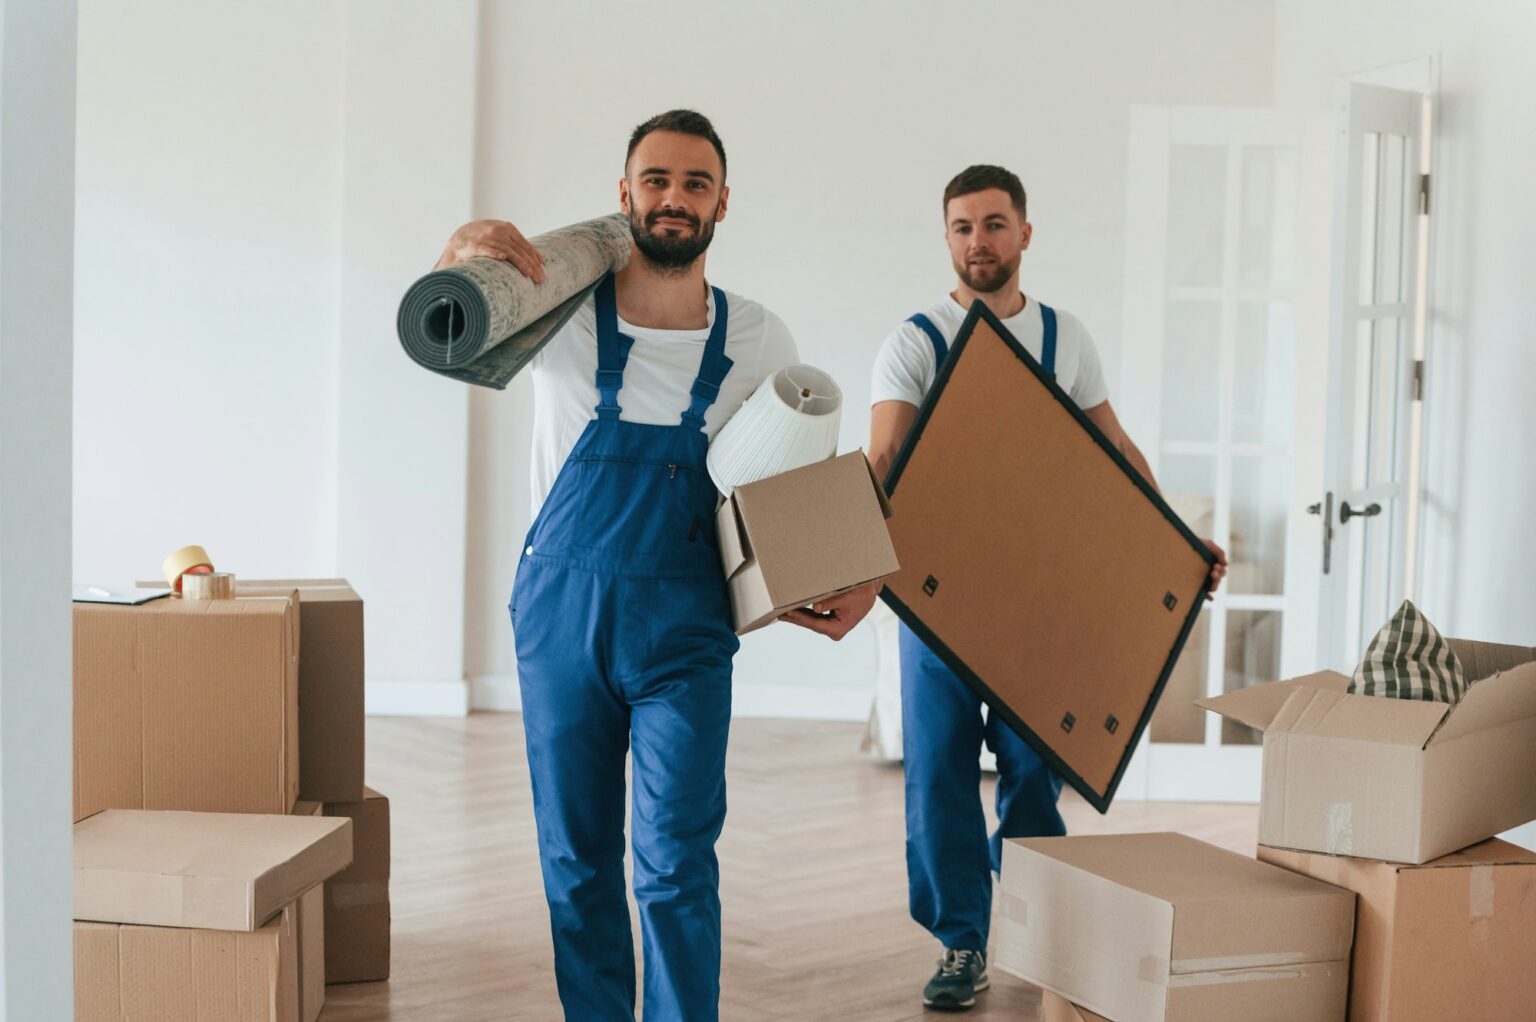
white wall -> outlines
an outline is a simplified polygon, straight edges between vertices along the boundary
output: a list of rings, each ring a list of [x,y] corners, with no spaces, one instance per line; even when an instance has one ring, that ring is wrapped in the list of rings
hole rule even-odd
[[[1441,79],[1432,203],[1433,249],[1425,409],[1426,497],[1420,602],[1431,619],[1452,635],[1529,645],[1536,642],[1536,590],[1530,583],[1529,566],[1536,563],[1536,531],[1530,524],[1536,501],[1536,434],[1529,415],[1531,385],[1536,379],[1536,321],[1530,314],[1531,267],[1536,264],[1536,192],[1530,185],[1535,163],[1536,68],[1527,51],[1536,34],[1536,6],[1522,0],[1470,0],[1450,6],[1430,0],[1358,0],[1344,5],[1322,0],[1287,0],[1276,5],[1276,102],[1297,107],[1330,107],[1343,76],[1438,53]]]
[[[953,276],[942,240],[941,193],[950,176],[971,162],[997,162],[1019,172],[1029,192],[1035,241],[1024,262],[1024,289],[1081,315],[1104,351],[1108,379],[1118,380],[1128,108],[1133,103],[1267,105],[1271,102],[1272,10],[1269,2],[1124,4],[1036,3],[782,3],[745,5],[601,4],[500,3],[487,9],[475,214],[508,219],[533,232],[614,209],[628,131],[645,117],[673,106],[695,106],[716,121],[730,158],[731,210],[710,253],[710,278],[780,312],[797,335],[803,358],[834,373],[846,395],[843,449],[867,444],[869,368],[880,341],[900,320],[952,288]],[[528,527],[527,460],[528,386],[519,379],[503,394],[472,394],[468,671],[506,679],[516,668],[505,608],[522,535]],[[835,648],[819,637],[780,624],[746,638],[736,669],[739,695],[758,684],[867,688],[873,679],[873,645],[867,628]],[[849,692],[823,706],[867,706]]]
[[[245,10],[191,1],[145,5],[83,0],[79,31],[75,398],[74,547],[76,579],[113,584],[158,576],[163,556],[188,542],[205,545],[219,567],[252,577],[322,575],[334,571],[337,287],[340,231],[342,7],[294,0]]]
[[[66,596],[71,521],[69,510],[71,314],[76,9],[74,3],[55,0],[5,0],[0,6],[0,345],[0,1022],[71,1018],[71,780],[70,611]]]

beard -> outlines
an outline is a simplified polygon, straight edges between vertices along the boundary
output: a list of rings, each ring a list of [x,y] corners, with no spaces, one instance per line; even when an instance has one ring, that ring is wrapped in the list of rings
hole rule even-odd
[[[665,274],[683,274],[703,255],[712,241],[714,230],[714,212],[705,221],[688,211],[680,209],[657,208],[643,215],[633,210],[629,218],[633,241],[639,252],[653,268]],[[676,231],[659,235],[651,232],[651,227],[662,217],[686,219],[692,228],[690,232]]]
[[[999,260],[989,266],[971,266],[964,264],[956,264],[955,269],[959,277],[969,289],[977,293],[992,293],[1001,289],[1013,276],[1019,268],[1020,258],[1016,257],[1011,261]]]

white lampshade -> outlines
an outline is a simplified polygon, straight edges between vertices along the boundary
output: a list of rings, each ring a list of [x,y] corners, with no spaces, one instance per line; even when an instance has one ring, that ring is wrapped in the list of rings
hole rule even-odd
[[[766,379],[712,440],[707,459],[708,471],[720,492],[728,496],[735,487],[827,459],[835,454],[843,395],[833,379],[823,371],[807,365],[795,365],[784,368]]]

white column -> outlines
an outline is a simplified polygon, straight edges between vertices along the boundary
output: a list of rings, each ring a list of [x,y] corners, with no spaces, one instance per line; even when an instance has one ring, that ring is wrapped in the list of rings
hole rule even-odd
[[[72,782],[71,617],[71,430],[76,10],[74,0],[5,0],[0,8],[0,324],[0,866],[0,1021],[72,1018],[71,853]]]
[[[338,567],[363,596],[367,609],[367,699],[371,713],[453,714],[466,712],[468,703],[463,669],[468,405],[467,386],[417,368],[401,351],[394,324],[398,303],[409,283],[432,267],[449,233],[471,216],[479,12],[476,0],[423,4],[392,0],[355,0],[349,6],[346,32],[339,349],[338,508]]]

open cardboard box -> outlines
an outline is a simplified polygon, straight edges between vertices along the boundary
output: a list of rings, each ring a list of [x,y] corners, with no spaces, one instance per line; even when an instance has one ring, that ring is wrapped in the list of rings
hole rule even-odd
[[[984,305],[975,303],[886,481],[892,507],[891,534],[902,569],[888,581],[882,597],[913,631],[1094,807],[1106,812],[1205,599],[1213,554]]]
[[[1419,865],[1536,819],[1536,648],[1451,639],[1450,644],[1472,684],[1457,705],[1347,694],[1348,677],[1331,671],[1263,684],[1200,700],[1200,706],[1264,732],[1263,773],[1259,840],[1262,845]]]
[[[899,568],[886,522],[892,510],[862,451],[856,451],[735,488],[717,510],[717,527],[722,563],[730,591],[735,631],[741,635],[768,624],[784,613],[890,575]]]

